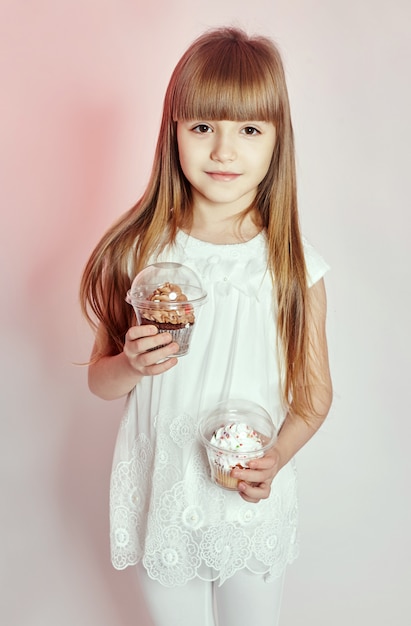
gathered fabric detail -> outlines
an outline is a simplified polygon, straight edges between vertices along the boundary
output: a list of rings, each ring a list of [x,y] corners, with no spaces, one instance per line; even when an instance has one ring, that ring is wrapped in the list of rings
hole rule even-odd
[[[218,295],[222,296],[227,295],[234,289],[248,297],[258,299],[265,277],[268,276],[265,248],[261,244],[265,239],[264,234],[259,234],[253,239],[243,244],[214,245],[203,241],[192,238],[180,232],[173,247],[173,252],[177,261],[187,265],[196,271],[205,283],[214,285]]]

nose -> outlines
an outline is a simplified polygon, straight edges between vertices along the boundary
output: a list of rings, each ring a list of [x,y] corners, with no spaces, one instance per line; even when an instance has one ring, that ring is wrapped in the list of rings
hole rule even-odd
[[[222,132],[220,133],[216,133],[213,147],[211,153],[211,160],[222,163],[234,161],[236,157],[236,152],[234,142],[232,138],[229,133]]]

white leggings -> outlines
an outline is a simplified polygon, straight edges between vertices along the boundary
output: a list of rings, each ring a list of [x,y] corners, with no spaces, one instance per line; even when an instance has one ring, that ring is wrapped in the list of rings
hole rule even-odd
[[[168,588],[149,578],[141,562],[137,567],[139,583],[155,626],[249,626],[254,623],[260,626],[278,626],[284,576],[271,582],[265,582],[262,576],[253,574],[246,570],[239,571],[219,587],[217,583],[206,582],[196,578],[181,587]]]

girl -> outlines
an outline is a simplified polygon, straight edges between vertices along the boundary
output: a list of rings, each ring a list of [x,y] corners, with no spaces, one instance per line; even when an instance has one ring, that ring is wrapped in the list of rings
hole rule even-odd
[[[113,565],[120,570],[136,563],[140,582],[156,626],[240,626],[252,623],[267,626],[277,625],[284,569],[297,555],[296,527],[297,523],[296,479],[292,458],[319,428],[332,402],[325,330],[326,300],[322,278],[328,266],[301,237],[297,211],[293,134],[283,68],[277,48],[267,37],[249,37],[238,29],[224,28],[207,32],[193,43],[176,66],[166,93],[161,127],[151,176],[145,195],[107,233],[94,250],[84,272],[81,287],[82,307],[90,322],[97,318],[97,333],[89,367],[90,391],[107,400],[127,395],[127,403],[116,446],[111,481],[111,541]],[[210,481],[208,466],[197,437],[198,418],[220,401],[241,397],[259,403],[270,413],[280,433],[275,447],[246,470],[235,468],[231,474],[240,479],[237,492],[225,491]],[[159,334],[153,325],[138,326],[125,296],[136,273],[155,260],[180,262],[197,272],[209,297],[198,319],[189,354],[180,359],[171,356],[178,348],[169,335]]]

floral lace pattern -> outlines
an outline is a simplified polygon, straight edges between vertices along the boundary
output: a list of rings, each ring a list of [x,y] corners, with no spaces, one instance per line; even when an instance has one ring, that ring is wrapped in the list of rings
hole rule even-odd
[[[195,330],[189,354],[180,359],[178,365],[160,376],[143,378],[129,396],[125,415],[118,434],[111,479],[110,511],[112,562],[118,570],[142,561],[150,577],[169,587],[180,585],[195,577],[223,582],[243,568],[262,574],[268,579],[280,576],[284,568],[298,554],[296,478],[294,463],[286,464],[273,481],[270,497],[255,504],[244,501],[238,493],[227,491],[212,483],[206,454],[197,437],[198,417],[222,399],[245,397],[265,406],[278,428],[283,418],[280,396],[280,374],[275,349],[276,339],[271,280],[267,272],[265,237],[261,234],[245,244],[213,245],[179,233],[175,245],[163,252],[159,260],[173,260],[188,265],[199,275],[208,294]],[[320,277],[328,268],[311,247],[306,261],[311,276]]]
[[[196,429],[195,424],[192,419],[188,414],[184,414],[176,416],[170,425],[170,436],[175,444],[182,448],[186,445],[191,443],[194,441],[196,434]]]
[[[152,477],[151,501],[144,494],[144,484],[150,484],[148,470],[156,453],[144,435],[139,435],[132,448],[130,460],[120,462],[113,468],[111,484],[111,538],[113,565],[120,570],[141,560],[151,576],[165,586],[181,585],[196,576],[212,580],[219,578],[220,584],[243,567],[271,576],[279,576],[287,563],[295,558],[298,547],[290,541],[290,536],[295,537],[296,523],[295,474],[293,470],[270,500],[255,505],[243,501],[238,494],[225,491],[211,482],[205,456],[196,441],[192,441],[184,478],[176,466],[177,450],[181,449],[182,439],[176,436],[175,424],[185,424],[188,415],[173,416],[163,413],[161,423],[157,415],[157,428],[162,434],[157,440],[161,454]],[[283,487],[293,506],[284,511]],[[184,428],[183,433],[192,431]]]
[[[113,565],[118,569],[123,569],[132,562],[137,562],[141,551],[140,536],[144,521],[143,512],[146,507],[146,494],[141,485],[148,479],[148,471],[151,464],[152,453],[150,443],[146,437],[142,436],[135,443],[131,452],[130,460],[120,462],[112,473],[111,482],[110,499],[111,545],[116,547],[113,553]]]

